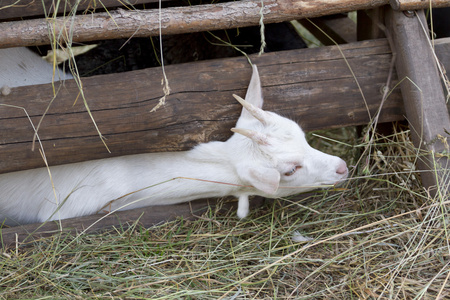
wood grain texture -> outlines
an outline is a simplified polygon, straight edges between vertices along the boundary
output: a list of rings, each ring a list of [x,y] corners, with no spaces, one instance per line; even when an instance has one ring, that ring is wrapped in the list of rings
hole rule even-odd
[[[154,68],[117,74],[96,76],[82,79],[86,100],[111,152],[108,153],[100,140],[80,97],[78,88],[73,80],[66,81],[59,91],[42,122],[39,132],[49,164],[54,165],[136,153],[186,150],[199,143],[214,140],[227,140],[242,108],[232,97],[233,92],[244,97],[251,74],[251,68],[245,58],[229,58],[185,64],[167,66],[166,71],[172,91],[165,105],[154,113],[149,113],[163,94],[161,84],[161,68]],[[381,89],[387,79],[391,54],[386,40],[375,40],[340,46],[356,76],[365,96],[364,100],[352,75],[338,48],[334,46],[314,49],[305,49],[266,54],[252,59],[259,67],[265,100],[265,109],[274,111],[299,122],[305,130],[310,130],[367,124],[378,108],[381,98]],[[27,118],[21,109],[0,106],[0,156],[9,158],[0,161],[1,173],[44,166],[42,158],[38,151],[31,151],[32,140],[34,133]],[[25,108],[34,124],[38,122],[53,97],[51,84],[14,88],[8,96],[0,96],[0,102]],[[388,122],[403,119],[402,99],[399,91],[395,90],[383,108],[379,122]]]
[[[258,25],[261,18],[260,10],[263,4],[263,16],[265,24],[326,15],[376,7],[387,4],[389,0],[250,0],[183,7],[171,7],[161,10],[161,15],[159,9],[139,10],[128,10],[120,9],[103,13],[79,15],[75,18],[64,17],[6,22],[0,23],[0,47],[5,48],[12,47],[51,44],[49,37],[49,28],[55,31],[52,36],[56,37],[62,42],[69,40],[78,42],[135,37],[146,37],[159,35],[161,26],[162,35],[198,32]]]

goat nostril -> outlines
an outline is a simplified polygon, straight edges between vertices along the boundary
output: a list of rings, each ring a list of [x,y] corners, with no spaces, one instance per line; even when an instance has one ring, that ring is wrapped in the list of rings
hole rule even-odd
[[[341,174],[339,175],[343,175],[347,173],[348,172],[347,167],[347,163],[346,165],[345,161],[342,161],[339,165],[337,169],[336,168],[336,173]]]

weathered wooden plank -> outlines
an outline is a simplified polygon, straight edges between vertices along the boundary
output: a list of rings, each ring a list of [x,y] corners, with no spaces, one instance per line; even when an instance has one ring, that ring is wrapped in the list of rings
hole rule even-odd
[[[51,15],[55,12],[55,8],[57,1],[49,0],[36,1],[32,0],[0,0],[0,20],[18,18],[23,17]],[[74,9],[77,11],[83,11],[88,10],[93,13],[97,9],[103,10],[105,8],[110,8],[122,6],[131,8],[135,5],[146,3],[158,3],[159,0],[126,0],[128,1],[110,0],[95,1],[89,0],[61,0],[58,6],[57,12],[60,13],[68,12]],[[163,2],[167,2],[169,0],[162,0]]]
[[[448,131],[450,127],[450,118],[436,64],[429,39],[424,12],[422,11],[407,16],[403,13],[389,9],[386,13],[386,24],[392,38],[394,48],[397,54],[396,67],[400,79],[404,79],[400,85],[404,101],[406,114],[415,146],[425,151],[424,156],[419,158],[418,165],[422,171],[421,176],[424,187],[439,191],[445,196],[450,190],[450,168],[447,157],[440,154],[449,153],[443,139],[449,137]]]
[[[78,96],[78,89],[74,81],[67,81],[58,94],[43,121],[39,132],[49,164],[53,165],[135,153],[185,150],[198,143],[213,140],[226,140],[231,134],[230,129],[237,120],[241,107],[232,97],[232,93],[244,95],[251,73],[247,60],[243,58],[231,58],[167,66],[166,71],[172,91],[165,106],[153,113],[149,112],[157,103],[162,94],[160,68],[86,78],[82,79],[87,102],[112,154],[108,153],[100,140],[80,98],[73,104]],[[364,93],[367,103],[362,98],[358,87],[337,47],[325,47],[317,49],[306,49],[264,54],[260,57],[251,57],[259,67],[266,101],[265,108],[297,120],[307,130],[366,124],[370,119],[365,105],[373,116],[381,100],[381,88],[385,83],[389,71],[390,49],[385,40],[376,40],[340,46],[343,52],[352,67]],[[0,155],[9,158],[0,161],[1,172],[44,166],[40,154],[31,150],[31,142],[34,134],[27,118],[21,109],[0,107]],[[13,88],[9,95],[0,97],[1,103],[24,107],[35,125],[52,99],[52,85],[47,85]],[[381,123],[403,119],[402,100],[399,92],[394,92],[385,105],[380,118]]]
[[[250,0],[193,6],[166,8],[160,11],[156,9],[144,10],[125,10],[121,9],[104,13],[80,15],[68,21],[67,17],[6,22],[0,23],[0,47],[5,48],[11,47],[50,44],[49,33],[49,27],[55,31],[54,36],[63,41],[69,39],[74,42],[91,41],[121,38],[157,36],[160,32],[164,35],[243,27],[258,25],[261,19],[261,6],[263,5],[263,18],[265,24],[326,15],[357,10],[377,7],[388,3],[389,0]],[[70,38],[66,36],[70,33]]]
[[[170,206],[156,206],[116,212],[107,216],[104,214],[99,214],[82,217],[61,220],[61,223],[54,221],[44,223],[30,224],[14,227],[0,229],[0,248],[11,247],[20,246],[24,246],[41,238],[50,236],[62,233],[75,235],[83,232],[88,233],[96,232],[114,227],[122,226],[126,228],[137,222],[139,226],[150,227],[158,224],[162,222],[167,222],[180,218],[192,220],[200,216],[208,210],[222,212],[230,210],[234,212],[237,208],[237,201],[227,200],[223,201],[215,199],[206,199],[171,205]],[[266,200],[261,197],[256,197],[251,200],[251,205],[253,208],[262,206],[265,203],[272,200]]]

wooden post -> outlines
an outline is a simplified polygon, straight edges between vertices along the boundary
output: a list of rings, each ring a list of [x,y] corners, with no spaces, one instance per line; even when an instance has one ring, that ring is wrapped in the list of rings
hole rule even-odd
[[[432,48],[429,42],[428,29],[423,11],[405,13],[388,9],[386,13],[386,26],[392,37],[393,42],[392,46],[397,55],[396,66],[399,80],[402,80],[401,88],[406,114],[410,127],[413,141],[415,146],[426,152],[418,161],[418,167],[423,171],[421,174],[423,185],[434,192],[438,191],[444,195],[448,194],[450,181],[448,159],[445,155],[448,151],[448,146],[444,140],[449,137],[450,121],[448,110],[445,102],[445,98]]]

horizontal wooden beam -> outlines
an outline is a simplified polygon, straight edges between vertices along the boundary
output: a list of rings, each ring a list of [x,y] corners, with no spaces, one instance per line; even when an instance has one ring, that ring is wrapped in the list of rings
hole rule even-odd
[[[391,7],[396,10],[414,10],[425,9],[429,8],[450,7],[450,0],[425,0],[427,1],[421,0],[390,0]]]
[[[0,173],[45,166],[40,153],[31,149],[34,132],[24,111],[16,107],[24,108],[35,126],[50,105],[38,131],[49,164],[54,165],[138,153],[186,150],[199,143],[214,140],[227,140],[242,108],[232,97],[233,92],[244,97],[251,74],[251,68],[245,58],[229,58],[166,66],[171,93],[166,99],[166,105],[155,112],[149,113],[163,95],[161,83],[162,76],[160,67],[123,73],[82,78],[85,99],[111,153],[107,152],[87,112],[75,80],[67,80],[63,86],[56,86],[57,94],[54,100],[52,84],[13,88],[10,94],[0,97],[0,103],[11,105],[15,107],[0,106],[0,156],[9,158],[0,160]],[[263,108],[277,112],[299,122],[305,130],[311,130],[368,124],[379,107],[382,96],[381,91],[388,77],[391,54],[387,41],[381,39],[343,45],[339,48],[335,46],[270,53],[250,57],[259,67],[266,102]],[[400,92],[395,89],[381,111],[380,122],[403,120],[403,107]],[[351,67],[361,87],[361,92],[343,56],[341,51]]]
[[[390,3],[394,9],[403,10],[422,9],[430,7],[430,1],[410,0],[264,0],[249,0],[214,4],[165,8],[161,10],[161,31],[163,35],[176,34],[242,27],[258,25],[261,18],[261,5],[263,5],[262,16],[265,24],[299,19],[316,17],[358,10],[365,10],[378,7]],[[44,18],[0,23],[0,48],[51,44],[52,39],[57,38],[59,42],[82,42],[99,40],[135,37],[159,36],[160,20],[160,13],[158,9],[138,10],[128,9],[138,4],[158,2],[154,0],[132,0],[128,1],[108,0],[102,1],[101,7],[96,7],[95,2],[86,0],[78,3],[76,11],[90,10],[88,14]],[[48,16],[52,15],[54,8],[54,2],[50,0],[44,0],[43,3],[29,0],[1,0],[0,19],[9,19],[21,17],[38,16],[44,16],[44,5]],[[58,13],[68,12],[74,8],[75,0],[62,1],[63,5],[59,5]],[[432,0],[432,7],[439,7],[450,6],[450,0]],[[110,10],[104,13],[92,13],[97,8],[112,8],[124,5],[127,9]],[[49,36],[49,30],[54,30],[53,34]]]
[[[30,0],[1,0],[0,20],[4,20],[16,18],[39,16],[43,17],[44,15],[52,16],[55,11],[55,2],[51,0],[34,1]],[[130,0],[126,1],[112,0],[104,0],[99,2],[88,0],[77,1],[73,0],[62,0],[63,5],[59,4],[57,12],[60,14],[67,13],[75,9],[79,12],[84,11],[94,12],[98,9],[121,7],[132,8],[137,5],[142,4],[154,4],[159,2],[159,0]],[[394,9],[399,10],[409,10],[422,9],[430,7],[430,1],[414,0],[390,0],[389,2]],[[450,0],[431,0],[431,7],[450,7]],[[160,0],[163,2],[168,2],[171,0]],[[388,4],[387,0],[382,4]]]
[[[45,15],[52,16],[55,12],[55,6],[57,6],[57,13],[61,14],[67,12],[74,10],[79,11],[85,11],[91,13],[98,9],[102,10],[106,8],[123,7],[132,8],[136,5],[146,3],[158,3],[160,0],[129,0],[125,1],[115,0],[104,0],[100,1],[84,0],[79,1],[77,0],[61,0],[59,5],[55,5],[59,1],[49,0],[43,0],[39,1],[29,0],[0,0],[0,20],[37,16],[45,17]],[[170,0],[161,0],[165,2]]]
[[[23,46],[50,44],[49,30],[55,31],[50,36],[63,43],[67,41],[78,42],[135,37],[146,37],[159,35],[161,27],[162,35],[176,34],[242,27],[258,25],[262,17],[265,24],[311,17],[315,17],[332,14],[377,7],[388,3],[389,0],[250,0],[203,5],[165,8],[161,10],[161,16],[158,9],[142,10],[126,10],[120,9],[103,13],[86,14],[73,17],[63,17],[6,22],[0,23],[0,47],[5,48]]]
[[[233,211],[232,216],[234,216],[237,208],[237,202],[230,199],[219,200],[215,199],[208,199],[204,200],[199,200],[167,206],[155,206],[116,212],[109,215],[104,214],[100,214],[61,220],[61,224],[59,221],[52,221],[43,223],[23,225],[9,228],[2,228],[0,231],[0,248],[25,246],[34,242],[39,239],[57,234],[70,234],[74,236],[81,233],[89,233],[101,231],[114,226],[118,227],[127,228],[136,223],[140,226],[148,227],[180,218],[191,220],[198,218],[208,210],[219,212]],[[256,197],[251,200],[252,208],[260,207],[271,200],[260,197]]]

